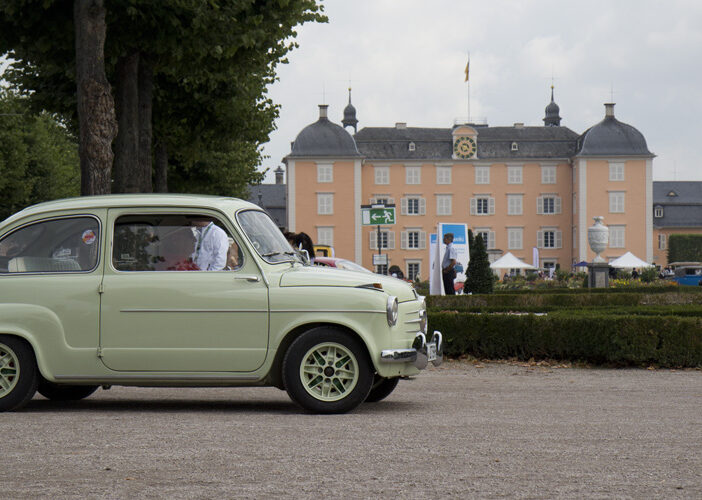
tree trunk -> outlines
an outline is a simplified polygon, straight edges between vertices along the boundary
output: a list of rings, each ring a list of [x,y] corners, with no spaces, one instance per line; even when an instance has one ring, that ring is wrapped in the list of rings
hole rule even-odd
[[[119,132],[115,141],[114,182],[114,193],[128,193],[141,192],[141,174],[139,170],[139,104],[138,81],[139,53],[137,52],[120,58],[116,67],[116,107]]]
[[[141,192],[153,192],[152,179],[153,162],[152,157],[152,117],[153,95],[153,63],[151,59],[142,53],[139,58],[138,79],[138,92],[139,146],[138,156],[139,164],[139,168],[141,175]]]
[[[166,144],[162,141],[158,141],[156,147],[156,158],[155,181],[155,192],[164,193],[168,192],[167,179],[168,157]]]
[[[80,133],[79,151],[81,170],[81,195],[106,194],[111,192],[111,171],[113,159],[111,144],[117,132],[117,123],[115,117],[115,106],[105,72],[104,61],[104,45],[106,36],[105,9],[103,0],[74,0],[75,44],[76,54],[77,107]]]

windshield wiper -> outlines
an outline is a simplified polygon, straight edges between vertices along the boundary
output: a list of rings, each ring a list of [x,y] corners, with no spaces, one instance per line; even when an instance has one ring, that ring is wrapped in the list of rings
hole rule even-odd
[[[295,252],[285,251],[287,252],[281,252],[277,251],[275,252],[271,252],[264,254],[262,254],[262,257],[270,257],[280,255],[288,255],[292,256],[296,255]]]

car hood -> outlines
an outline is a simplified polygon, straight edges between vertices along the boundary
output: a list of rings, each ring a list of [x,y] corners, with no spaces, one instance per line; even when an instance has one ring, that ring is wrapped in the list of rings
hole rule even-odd
[[[344,270],[326,267],[311,266],[307,267],[296,266],[282,273],[280,281],[280,287],[314,286],[355,287],[377,283],[381,284],[384,291],[391,295],[397,296],[400,302],[415,300],[417,296],[413,288],[409,283],[395,278],[377,274]]]

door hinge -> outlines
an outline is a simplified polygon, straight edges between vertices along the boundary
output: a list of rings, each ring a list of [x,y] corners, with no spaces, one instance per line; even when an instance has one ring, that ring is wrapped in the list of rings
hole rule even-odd
[[[104,292],[104,288],[103,283],[100,283],[98,287],[98,292],[99,294],[103,294]]]
[[[97,356],[98,358],[102,358],[103,356],[103,352],[101,347],[98,347],[97,350]]]

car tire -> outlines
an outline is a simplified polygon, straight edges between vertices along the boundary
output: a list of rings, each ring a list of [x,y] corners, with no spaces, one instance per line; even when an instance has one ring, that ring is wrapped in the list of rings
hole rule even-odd
[[[28,403],[36,392],[38,380],[38,373],[35,356],[31,347],[22,339],[6,335],[0,335],[0,411],[10,411],[19,409]]]
[[[38,384],[37,390],[41,395],[50,400],[57,401],[75,401],[83,399],[94,393],[98,388],[98,386],[90,385],[61,385],[53,383],[41,378]]]
[[[283,363],[283,379],[287,392],[292,400],[307,411],[324,414],[343,413],[353,410],[365,400],[369,393],[373,382],[373,370],[365,347],[360,340],[348,333],[333,328],[319,327],[305,332],[292,343],[285,355]]]
[[[380,377],[376,375],[372,388],[365,401],[368,402],[377,402],[383,400],[391,394],[397,386],[399,381],[399,377],[389,378]]]

